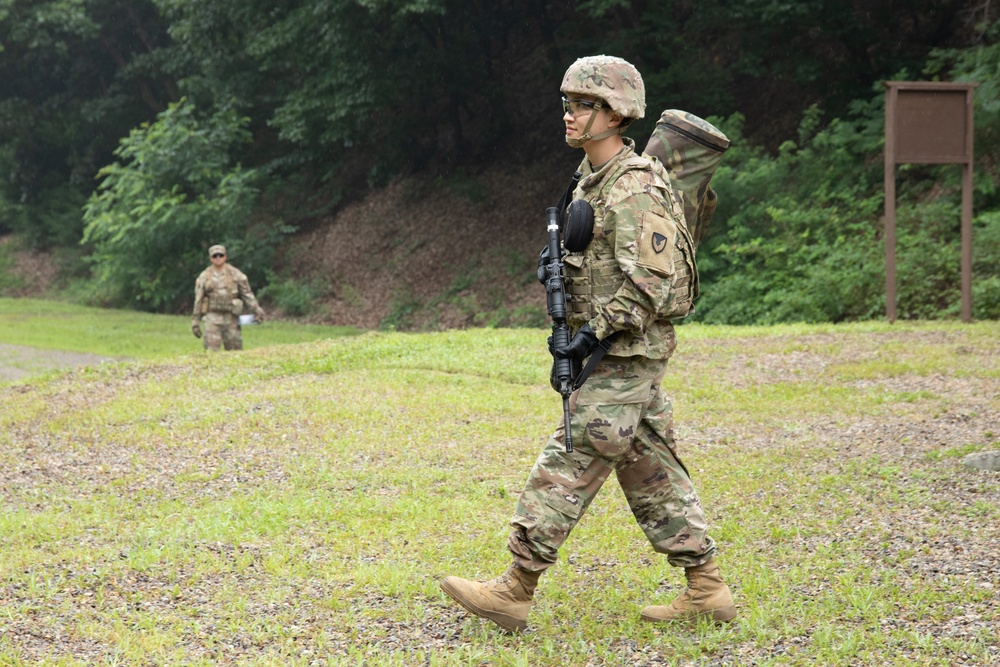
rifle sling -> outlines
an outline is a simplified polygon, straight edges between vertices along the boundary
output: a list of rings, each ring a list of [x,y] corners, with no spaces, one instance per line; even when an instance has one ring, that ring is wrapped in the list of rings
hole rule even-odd
[[[574,382],[573,387],[574,391],[582,386],[593,371],[596,366],[604,357],[610,349],[615,339],[619,336],[621,332],[617,331],[600,341],[591,354],[586,364]]]
[[[558,211],[558,217],[561,233],[564,226],[566,209],[569,203],[582,174],[580,171],[575,171],[569,185],[558,202],[556,207]]]

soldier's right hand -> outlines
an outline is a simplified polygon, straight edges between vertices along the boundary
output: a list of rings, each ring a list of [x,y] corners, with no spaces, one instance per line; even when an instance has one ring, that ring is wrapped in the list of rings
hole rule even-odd
[[[599,342],[588,322],[580,328],[567,345],[554,349],[554,356],[559,359],[567,359],[582,360],[589,356]]]
[[[202,332],[200,327],[200,323],[196,322],[192,322],[192,326],[191,327],[193,335],[197,338],[201,338]]]

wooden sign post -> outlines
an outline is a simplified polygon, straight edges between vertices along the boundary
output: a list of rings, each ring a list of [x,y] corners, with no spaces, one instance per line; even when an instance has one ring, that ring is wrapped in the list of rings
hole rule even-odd
[[[902,163],[945,164],[961,164],[963,169],[961,227],[961,317],[964,322],[972,321],[971,291],[972,259],[973,128],[973,94],[976,83],[911,82],[888,81],[884,85],[888,88],[886,97],[885,180],[885,226],[887,319],[893,323],[896,318],[895,203],[895,166]]]

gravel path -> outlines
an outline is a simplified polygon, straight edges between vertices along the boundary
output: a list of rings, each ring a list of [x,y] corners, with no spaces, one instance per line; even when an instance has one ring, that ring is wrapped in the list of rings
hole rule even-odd
[[[37,373],[116,361],[115,359],[87,353],[70,352],[4,344],[0,343],[0,384],[18,380],[30,375]]]

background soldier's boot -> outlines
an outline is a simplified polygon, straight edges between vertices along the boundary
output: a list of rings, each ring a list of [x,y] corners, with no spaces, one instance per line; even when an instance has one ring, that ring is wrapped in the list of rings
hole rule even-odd
[[[699,566],[684,569],[688,584],[684,592],[668,606],[648,606],[641,613],[642,620],[652,622],[679,621],[693,621],[702,617],[716,621],[727,622],[736,617],[736,609],[729,590],[723,581],[719,569],[713,559]]]
[[[512,564],[505,573],[494,579],[483,582],[470,581],[450,575],[440,582],[443,591],[469,611],[481,617],[491,620],[503,628],[512,632],[525,630],[528,613],[532,605],[532,598],[541,572],[530,572],[519,568]]]

